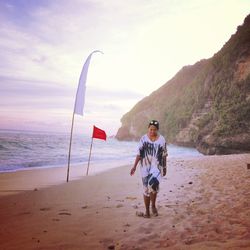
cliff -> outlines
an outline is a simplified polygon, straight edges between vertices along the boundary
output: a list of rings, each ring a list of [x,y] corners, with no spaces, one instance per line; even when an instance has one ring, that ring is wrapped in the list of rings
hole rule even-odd
[[[205,154],[225,154],[243,152],[250,152],[250,15],[245,18],[243,25],[237,27],[237,31],[222,48],[219,52],[215,54],[212,58],[200,61],[193,65],[184,67],[169,81],[151,94],[140,101],[127,113],[121,119],[122,126],[117,133],[116,138],[120,140],[136,140],[145,132],[149,120],[156,119],[160,121],[161,128],[161,132],[168,140],[168,142],[180,145],[195,147],[201,152]]]

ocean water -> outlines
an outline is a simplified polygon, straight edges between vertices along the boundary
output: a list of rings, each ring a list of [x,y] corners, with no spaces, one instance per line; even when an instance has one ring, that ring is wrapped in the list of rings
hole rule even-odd
[[[68,151],[69,147],[69,134],[50,133],[42,132],[22,131],[0,130],[0,172],[13,171],[24,169],[40,167],[53,167],[65,165],[67,164]],[[113,138],[108,138],[106,141],[94,139],[91,159],[91,163],[101,164],[102,163],[120,163],[114,165],[122,165],[132,163],[136,155],[137,142],[119,141]],[[71,156],[71,164],[87,164],[91,141],[90,136],[76,134],[73,136]],[[176,146],[172,145],[168,145],[168,149],[169,157],[189,156],[194,157],[201,155],[196,149]]]

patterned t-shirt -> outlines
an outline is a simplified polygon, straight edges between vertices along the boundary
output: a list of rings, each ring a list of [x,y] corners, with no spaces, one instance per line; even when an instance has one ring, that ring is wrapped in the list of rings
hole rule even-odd
[[[166,142],[165,138],[161,135],[159,135],[158,139],[155,141],[151,141],[147,134],[146,134],[141,137],[141,138],[138,145],[137,154],[140,155],[141,159],[141,173],[142,177],[145,177],[152,173],[156,178],[160,175],[162,167],[164,167],[166,163],[165,162],[164,154],[168,153],[167,152]]]

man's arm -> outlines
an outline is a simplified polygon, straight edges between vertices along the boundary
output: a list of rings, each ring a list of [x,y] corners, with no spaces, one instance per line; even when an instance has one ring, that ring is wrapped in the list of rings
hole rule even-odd
[[[163,163],[164,161],[163,170],[163,176],[165,176],[167,172],[167,155],[165,156],[163,156]]]
[[[167,146],[165,142],[165,149],[163,153],[163,176],[165,176],[167,172],[167,155],[168,157]]]
[[[137,155],[135,159],[134,165],[133,166],[130,172],[131,177],[133,174],[134,176],[134,174],[136,170],[136,168],[138,164],[141,159],[140,155]]]

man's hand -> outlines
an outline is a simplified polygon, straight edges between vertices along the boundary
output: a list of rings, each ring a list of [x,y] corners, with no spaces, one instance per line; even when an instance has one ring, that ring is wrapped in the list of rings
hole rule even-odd
[[[130,172],[131,177],[133,174],[134,176],[135,170],[136,172],[136,167],[133,167]]]
[[[164,169],[163,167],[163,176],[166,176],[167,170],[166,166]]]

